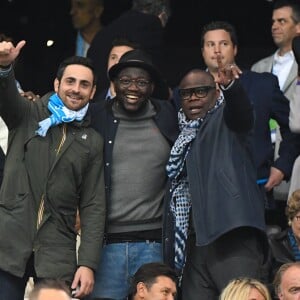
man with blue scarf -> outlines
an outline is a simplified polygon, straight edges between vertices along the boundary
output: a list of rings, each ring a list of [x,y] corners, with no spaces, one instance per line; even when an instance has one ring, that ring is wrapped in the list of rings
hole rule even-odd
[[[267,240],[265,235],[264,202],[256,182],[255,168],[249,147],[249,138],[253,129],[254,121],[253,108],[239,81],[240,70],[235,64],[223,66],[218,56],[219,69],[218,86],[210,73],[197,69],[189,71],[180,82],[179,91],[182,107],[178,112],[180,133],[172,148],[167,168],[168,175],[172,183],[171,192],[169,220],[173,221],[173,230],[166,230],[167,241],[165,247],[169,255],[168,260],[179,272],[183,272],[181,287],[183,300],[202,299],[218,300],[222,290],[231,279],[242,276],[259,278],[266,252]]]
[[[75,296],[80,298],[92,292],[94,281],[94,271],[97,266],[101,249],[105,218],[105,202],[103,172],[103,141],[99,134],[89,127],[90,121],[86,114],[90,99],[94,96],[96,80],[93,67],[89,59],[75,56],[65,60],[60,64],[54,84],[54,92],[47,94],[38,101],[32,102],[25,99],[17,92],[12,64],[25,44],[23,40],[15,46],[10,42],[0,42],[0,114],[9,129],[9,141],[3,181],[0,193],[0,299],[23,300],[26,283],[29,277],[33,277],[36,282],[45,279],[59,279],[65,281],[75,292]],[[81,241],[77,260],[75,222],[78,209],[81,217]]]

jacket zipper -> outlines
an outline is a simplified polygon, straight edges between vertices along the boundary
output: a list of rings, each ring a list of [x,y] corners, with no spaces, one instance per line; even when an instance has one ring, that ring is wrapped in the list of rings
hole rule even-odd
[[[44,200],[44,192],[41,197],[40,205],[39,207],[37,221],[37,226],[36,224],[37,229],[38,229],[42,221],[44,213],[44,209],[45,205]],[[67,128],[66,124],[63,124],[63,128],[62,137],[59,145],[56,151],[56,155],[57,157],[60,152],[62,147],[66,139],[66,134]]]

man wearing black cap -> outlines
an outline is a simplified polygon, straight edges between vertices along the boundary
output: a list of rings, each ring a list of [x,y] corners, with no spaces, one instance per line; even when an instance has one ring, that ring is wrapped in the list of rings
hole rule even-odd
[[[93,127],[100,132],[104,138],[105,174],[105,181],[108,209],[105,244],[98,269],[96,273],[96,283],[91,299],[125,299],[129,288],[129,279],[143,263],[162,261],[162,225],[163,203],[167,180],[165,168],[172,145],[177,136],[178,129],[176,112],[168,101],[155,99],[151,97],[154,88],[162,82],[160,74],[154,66],[146,53],[141,50],[137,49],[128,52],[123,55],[118,63],[109,69],[109,79],[113,81],[116,93],[116,97],[101,105],[95,104],[92,111]]]

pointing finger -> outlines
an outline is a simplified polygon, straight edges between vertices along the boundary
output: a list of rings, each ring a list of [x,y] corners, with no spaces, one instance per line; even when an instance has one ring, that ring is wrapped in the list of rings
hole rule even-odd
[[[23,40],[19,42],[16,47],[16,51],[18,51],[19,52],[23,47],[26,43],[26,42],[27,41]]]
[[[220,70],[223,66],[222,65],[222,61],[221,54],[217,54],[217,61],[218,67]]]

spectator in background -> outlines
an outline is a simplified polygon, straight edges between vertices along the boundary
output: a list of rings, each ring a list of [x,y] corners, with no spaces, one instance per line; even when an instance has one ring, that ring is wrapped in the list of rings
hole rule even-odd
[[[70,15],[71,13],[73,27],[77,30],[76,46],[76,50],[74,54],[85,57],[92,41],[97,33],[102,29],[101,18],[104,8],[104,0],[71,0],[71,6]]]
[[[131,50],[138,49],[139,45],[125,38],[117,38],[113,41],[111,49],[109,53],[107,64],[107,72],[108,74],[110,68],[119,62],[119,61],[122,56],[122,55]],[[108,90],[104,90],[93,100],[96,102],[102,102],[100,101],[111,99],[115,97],[116,95],[114,87],[114,84],[111,80],[110,83]]]
[[[269,292],[266,286],[261,282],[255,279],[251,278],[238,278],[230,281],[227,286],[223,290],[219,300],[272,300]]]
[[[142,265],[135,273],[132,278],[130,286],[128,300],[176,300],[177,286],[178,278],[176,272],[168,266],[162,263],[153,262]]]
[[[274,43],[278,48],[274,54],[262,59],[254,64],[251,69],[257,72],[270,72],[277,76],[280,88],[288,100],[290,100],[290,115],[292,119],[299,118],[299,114],[294,108],[295,103],[299,103],[299,99],[294,98],[294,92],[296,84],[297,74],[297,64],[292,51],[292,39],[298,34],[300,34],[300,4],[299,0],[276,0],[273,5],[272,24],[271,30]],[[278,185],[274,187],[274,197],[277,199],[286,201],[289,193],[290,182],[283,181]],[[277,124],[275,144],[275,159],[280,155],[278,152],[281,139],[280,131]],[[298,163],[300,166],[300,157]]]
[[[31,292],[30,292],[28,300],[71,300],[71,295],[70,291],[68,287],[63,281],[55,280],[47,279],[49,280],[44,280],[37,283]]]
[[[300,299],[300,262],[295,262],[293,263],[286,263],[281,266],[277,272],[274,281],[274,287],[276,295],[279,300],[296,300]]]
[[[103,9],[103,0],[75,0],[61,1],[55,0],[53,1],[39,1],[27,6],[36,9],[39,15],[33,13],[29,7],[28,18],[24,24],[25,35],[27,31],[27,38],[30,42],[22,52],[20,57],[22,61],[21,65],[15,70],[18,78],[24,88],[32,87],[39,95],[43,95],[53,88],[52,82],[56,75],[56,67],[66,58],[76,54],[77,43],[79,54],[84,56],[91,40],[98,30],[101,30],[102,26],[100,16]]]
[[[300,152],[300,135],[292,133],[289,128],[289,114],[290,110],[288,101],[278,86],[278,80],[276,76],[270,73],[259,73],[247,70],[244,70],[240,76],[240,81],[247,94],[254,108],[255,116],[255,122],[252,137],[250,141],[257,173],[257,182],[265,199],[266,213],[266,221],[268,225],[282,223],[281,219],[277,219],[276,203],[273,197],[273,188],[278,185],[284,180],[289,180],[292,170],[294,162]],[[218,68],[217,57],[221,56],[223,64],[231,64],[235,65],[235,60],[238,50],[238,46],[237,37],[235,29],[230,23],[221,21],[215,21],[204,26],[201,38],[202,55],[209,72],[218,80]],[[274,160],[274,151],[271,139],[269,124],[270,117],[279,123],[282,139],[279,150],[279,157]]]
[[[262,73],[263,72],[270,72],[278,77],[280,89],[283,91],[288,100],[292,100],[297,76],[297,64],[292,51],[292,41],[295,36],[300,33],[300,4],[299,0],[278,0],[274,2],[272,18],[272,25],[271,30],[274,43],[278,48],[274,54],[262,59],[254,64],[251,69],[256,72]]]
[[[300,189],[294,191],[288,200],[285,212],[288,222],[288,227],[284,231],[269,236],[270,251],[270,255],[267,266],[268,272],[268,282],[272,283],[275,275],[278,270],[283,263],[291,262],[300,261]]]
[[[117,18],[103,28],[95,37],[86,55],[92,59],[99,77],[97,85],[97,94],[102,91],[107,89],[110,83],[107,77],[107,59],[113,40],[120,37],[130,40],[139,44],[145,51],[151,55],[152,59],[156,65],[159,65],[164,47],[164,43],[163,39],[164,29],[170,14],[169,0],[133,0],[131,9],[126,11]]]

